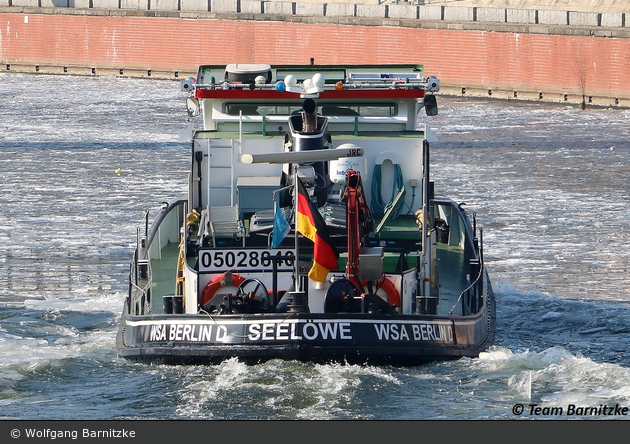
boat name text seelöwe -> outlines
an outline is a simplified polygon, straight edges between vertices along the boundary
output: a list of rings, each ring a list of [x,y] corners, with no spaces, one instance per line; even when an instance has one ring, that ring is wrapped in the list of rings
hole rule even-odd
[[[277,322],[258,322],[227,324],[158,323],[143,326],[143,336],[147,342],[232,342],[242,340],[246,342],[269,341],[276,341],[355,340],[354,332],[363,334],[371,329],[377,341],[427,341],[453,343],[453,331],[452,326],[447,324],[386,322],[364,323],[320,321],[279,321]]]

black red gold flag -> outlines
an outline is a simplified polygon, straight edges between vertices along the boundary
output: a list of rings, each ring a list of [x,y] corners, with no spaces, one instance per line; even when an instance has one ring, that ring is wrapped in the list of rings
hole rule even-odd
[[[327,227],[323,218],[311,200],[301,180],[297,177],[298,186],[297,213],[297,229],[302,235],[311,240],[314,244],[314,262],[309,274],[309,278],[320,283],[324,283],[329,271],[337,268],[338,256],[335,247],[330,238]]]

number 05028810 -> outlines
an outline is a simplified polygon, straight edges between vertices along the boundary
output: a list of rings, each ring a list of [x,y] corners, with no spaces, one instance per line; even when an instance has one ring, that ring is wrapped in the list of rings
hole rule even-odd
[[[275,260],[278,271],[289,271],[293,269],[294,265],[295,255],[292,250],[266,249],[253,249],[249,250],[201,250],[199,253],[199,270],[204,271],[219,272],[231,270],[249,271],[266,270],[273,270]]]

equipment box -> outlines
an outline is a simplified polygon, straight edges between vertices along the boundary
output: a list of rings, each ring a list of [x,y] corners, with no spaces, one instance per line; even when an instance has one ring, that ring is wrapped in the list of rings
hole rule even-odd
[[[383,272],[383,247],[364,247],[360,249],[359,256],[359,276],[360,280],[380,280]]]
[[[261,210],[273,210],[273,192],[280,188],[280,177],[246,176],[242,176],[237,179],[237,198],[239,209],[239,216],[242,220]]]

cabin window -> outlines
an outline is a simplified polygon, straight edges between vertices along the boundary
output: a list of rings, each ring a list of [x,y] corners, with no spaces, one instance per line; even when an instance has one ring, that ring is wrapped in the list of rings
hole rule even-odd
[[[323,103],[318,106],[318,114],[325,116],[353,116],[376,117],[395,117],[398,113],[398,108],[396,103],[368,103],[353,105],[349,105],[345,103]],[[299,103],[286,103],[258,105],[253,103],[225,103],[223,109],[225,114],[238,116],[241,111],[243,115],[258,116],[256,115],[267,116],[282,115],[284,116],[294,114],[302,110],[302,105],[300,101]]]
[[[293,104],[267,104],[261,105],[253,103],[226,103],[223,107],[223,112],[229,115],[234,115],[238,116],[242,110],[243,115],[261,116],[280,115],[290,115],[299,112],[302,108],[301,102]]]
[[[302,104],[301,103],[297,104],[290,104],[268,105],[263,105],[259,106],[260,114],[268,116],[271,115],[288,115],[295,114],[302,110]]]
[[[319,107],[319,113],[325,116],[349,116],[379,117],[392,117],[397,115],[397,107],[395,103],[368,103],[349,106],[350,105],[344,104],[326,103]]]
[[[243,115],[260,115],[258,111],[258,105],[249,103],[228,103],[224,105],[224,113],[231,115],[238,115],[242,112]]]

